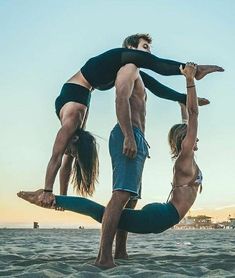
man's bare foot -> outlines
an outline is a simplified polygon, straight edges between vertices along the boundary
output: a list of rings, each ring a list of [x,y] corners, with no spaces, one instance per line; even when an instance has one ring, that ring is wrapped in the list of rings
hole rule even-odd
[[[202,98],[198,97],[198,105],[201,106],[207,105],[211,103],[210,102],[208,99],[204,98]]]
[[[198,65],[197,67],[197,71],[195,77],[196,80],[200,80],[201,79],[205,76],[210,73],[217,72],[223,72],[224,70],[223,68],[215,65]]]
[[[42,188],[38,190],[34,191],[21,191],[17,193],[17,196],[33,204],[37,205],[41,207],[52,208],[54,208],[53,204],[55,199],[55,197],[52,193],[50,197],[50,202],[46,205],[42,203],[42,197],[43,197],[45,193]]]
[[[128,252],[115,252],[114,258],[117,259],[128,259],[129,257],[127,253]]]
[[[97,261],[94,263],[94,267],[95,266],[99,268],[104,270],[116,267],[118,266],[113,262],[112,261],[108,262],[101,262],[103,263]]]

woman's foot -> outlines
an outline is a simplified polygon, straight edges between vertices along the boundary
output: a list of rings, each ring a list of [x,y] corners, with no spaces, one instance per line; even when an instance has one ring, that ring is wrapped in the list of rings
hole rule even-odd
[[[32,191],[21,191],[17,193],[17,196],[31,203],[41,207],[52,208],[54,208],[55,198],[55,196],[54,195],[50,193],[49,200],[46,205],[42,201],[44,197],[45,193],[43,189],[38,189],[40,190]]]
[[[196,80],[200,80],[201,79],[205,76],[210,73],[217,72],[223,72],[224,70],[223,68],[215,65],[198,65],[197,67],[197,71],[195,77]]]
[[[211,103],[210,102],[208,99],[204,98],[202,98],[198,97],[198,105],[201,106],[207,105]]]

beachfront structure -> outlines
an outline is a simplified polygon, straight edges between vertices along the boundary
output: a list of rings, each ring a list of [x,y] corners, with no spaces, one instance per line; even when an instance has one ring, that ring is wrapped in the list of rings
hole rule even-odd
[[[197,215],[199,216],[191,217],[193,219],[195,226],[199,228],[202,227],[210,227],[212,223],[211,220],[212,217],[211,217],[204,215]]]
[[[197,216],[188,216],[182,219],[179,224],[176,225],[176,228],[185,229],[206,229],[213,228],[213,225],[211,221],[211,217],[204,215],[199,215]]]
[[[234,229],[235,229],[235,218],[230,217],[229,219],[230,221],[230,227]]]
[[[178,229],[228,229],[230,228],[235,229],[235,218],[229,216],[228,220],[226,221],[225,221],[214,223],[211,222],[212,217],[204,215],[199,215],[197,216],[188,216],[182,219],[179,224],[178,224],[173,228]]]

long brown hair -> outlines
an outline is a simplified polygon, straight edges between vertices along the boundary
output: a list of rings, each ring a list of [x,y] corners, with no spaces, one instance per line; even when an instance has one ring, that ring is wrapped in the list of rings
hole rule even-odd
[[[75,134],[79,137],[76,144],[77,154],[74,160],[71,175],[72,182],[75,190],[78,194],[84,196],[88,196],[86,195],[92,196],[95,190],[95,183],[98,182],[99,168],[99,161],[98,156],[97,145],[95,137],[89,132],[82,129],[78,129]]]
[[[168,140],[171,150],[172,159],[173,159],[177,158],[181,150],[181,146],[182,142],[186,135],[187,129],[187,124],[175,124],[170,130],[168,134]]]

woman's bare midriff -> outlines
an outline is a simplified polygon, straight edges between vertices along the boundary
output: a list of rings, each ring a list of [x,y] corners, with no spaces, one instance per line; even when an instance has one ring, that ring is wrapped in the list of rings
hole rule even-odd
[[[88,89],[88,90],[92,90],[92,86],[89,83],[85,78],[81,72],[80,70],[79,72],[78,72],[69,79],[66,83],[71,83],[80,85]]]

